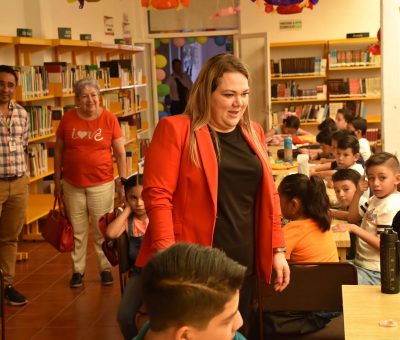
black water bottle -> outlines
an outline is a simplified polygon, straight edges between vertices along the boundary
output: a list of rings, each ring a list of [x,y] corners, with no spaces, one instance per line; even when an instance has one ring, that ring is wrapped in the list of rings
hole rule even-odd
[[[388,294],[394,294],[399,293],[400,289],[400,244],[397,233],[390,227],[385,229],[385,231],[381,234],[380,239],[380,254],[381,276],[381,292]]]

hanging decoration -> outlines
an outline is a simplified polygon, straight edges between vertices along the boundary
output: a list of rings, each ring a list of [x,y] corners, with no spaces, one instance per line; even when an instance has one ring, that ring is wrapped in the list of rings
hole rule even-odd
[[[221,8],[210,16],[209,19],[217,19],[222,17],[235,15],[238,14],[240,10],[240,6],[228,6],[230,7]]]
[[[276,12],[284,15],[301,13],[305,7],[312,10],[319,0],[252,0],[250,1],[255,2],[260,6],[264,5],[264,11],[267,13],[271,13]]]
[[[207,37],[204,36],[200,36],[196,38],[196,40],[199,44],[203,44],[207,42]]]
[[[68,3],[72,3],[78,1],[79,3],[79,9],[83,9],[85,1],[85,0],[67,0]],[[88,2],[98,2],[101,0],[86,0]]]
[[[227,40],[225,36],[216,36],[215,38],[214,36],[214,41],[217,46],[222,46],[226,44],[226,40]]]
[[[143,8],[144,7],[151,9],[163,10],[174,9],[180,9],[183,7],[189,7],[190,1],[191,0],[141,0],[141,4]]]
[[[181,47],[185,45],[185,39],[183,38],[174,38],[172,41],[175,47]]]
[[[196,38],[194,37],[186,37],[185,40],[187,44],[192,44],[196,42]]]

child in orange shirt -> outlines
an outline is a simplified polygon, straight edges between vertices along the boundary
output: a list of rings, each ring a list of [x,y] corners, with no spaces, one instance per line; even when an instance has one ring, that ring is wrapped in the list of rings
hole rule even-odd
[[[141,243],[149,222],[141,195],[143,188],[143,175],[135,175],[137,176],[132,176],[125,181],[124,186],[126,201],[126,205],[124,209],[120,208],[121,212],[108,226],[106,232],[107,237],[114,239],[118,238],[123,232],[127,232],[129,237],[129,256],[132,261],[132,265],[135,262]]]
[[[292,262],[338,262],[338,255],[335,241],[333,235],[330,231],[329,201],[323,180],[317,176],[313,176],[309,179],[306,175],[300,174],[292,174],[283,179],[278,188],[280,198],[280,202],[283,216],[292,221],[286,224],[283,229],[286,243],[286,259]]]

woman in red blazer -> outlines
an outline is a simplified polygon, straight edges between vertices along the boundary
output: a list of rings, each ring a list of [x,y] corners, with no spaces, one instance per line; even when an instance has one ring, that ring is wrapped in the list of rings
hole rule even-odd
[[[273,180],[264,143],[264,134],[261,126],[250,121],[248,109],[249,91],[249,73],[239,59],[230,54],[221,54],[210,59],[204,66],[191,90],[185,114],[161,119],[156,128],[145,161],[143,198],[149,219],[149,224],[135,265],[142,268],[153,254],[177,242],[187,242],[220,248],[236,261],[247,267],[247,278],[241,291],[239,310],[246,322],[250,310],[252,281],[256,275],[266,282],[270,281],[272,267],[276,272],[275,288],[282,291],[289,282],[289,269],[284,253],[285,245],[280,221],[281,217],[279,199]]]

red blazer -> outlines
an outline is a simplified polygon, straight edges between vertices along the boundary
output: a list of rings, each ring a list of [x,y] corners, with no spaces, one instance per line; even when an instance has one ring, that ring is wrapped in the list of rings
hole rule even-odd
[[[189,154],[190,120],[185,114],[161,119],[156,128],[145,161],[144,184],[142,195],[150,222],[146,233],[136,263],[141,268],[157,250],[166,248],[176,242],[184,242],[195,243],[207,246],[212,246],[217,207],[217,197],[218,165],[211,137],[207,125],[195,132],[198,153],[201,167],[197,167],[191,162]],[[256,219],[256,268],[258,276],[269,282],[272,268],[273,248],[284,246],[284,238],[281,226],[281,216],[279,198],[273,179],[270,166],[262,158],[256,147],[250,139],[246,131],[241,130],[248,143],[261,160],[263,173],[262,181],[257,196]],[[254,130],[264,144],[264,134],[260,125],[253,123]]]

